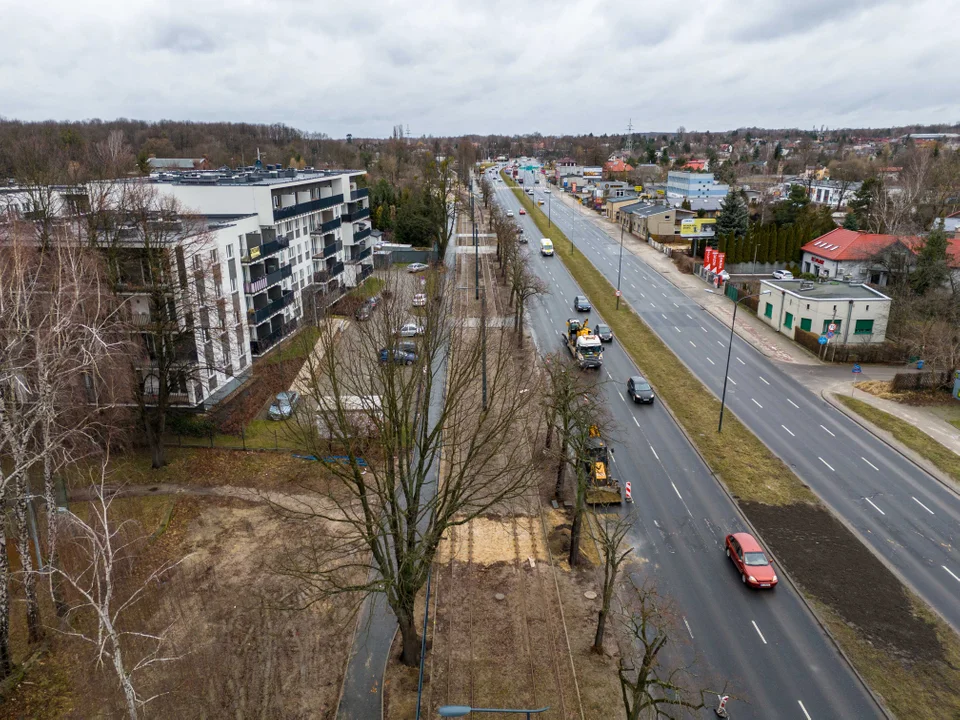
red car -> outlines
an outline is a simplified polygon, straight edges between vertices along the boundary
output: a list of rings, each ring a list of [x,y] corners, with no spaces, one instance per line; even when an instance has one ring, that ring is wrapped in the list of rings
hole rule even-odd
[[[773,569],[772,564],[757,541],[749,533],[736,533],[726,536],[725,542],[727,555],[740,573],[743,583],[756,588],[772,588],[776,586],[778,579]]]
[[[522,208],[520,208],[519,213],[521,215],[525,215],[526,213],[524,209]]]

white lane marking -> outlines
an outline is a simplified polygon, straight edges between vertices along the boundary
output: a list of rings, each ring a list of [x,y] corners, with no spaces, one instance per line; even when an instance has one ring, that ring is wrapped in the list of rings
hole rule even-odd
[[[630,284],[632,288],[636,289],[636,286],[632,283]]]
[[[713,365],[715,365],[714,361],[708,357],[707,356],[707,361],[711,363]]]
[[[692,320],[693,319],[691,315],[687,314],[686,315],[687,318]]]
[[[723,342],[719,340],[717,340],[717,343],[722,346],[720,347],[725,347]]]
[[[706,328],[702,326],[700,326],[701,328],[704,332],[708,332]]]
[[[812,720],[811,716],[809,714],[803,704],[802,701],[798,700],[798,704],[800,705],[801,709],[803,712],[806,719],[807,720]]]
[[[955,579],[959,582],[960,582],[960,578],[945,566],[942,565],[942,568],[947,572]]]
[[[692,640],[694,637],[692,631],[686,617],[683,617],[684,623],[686,627],[691,638]]]
[[[640,425],[636,417],[634,416],[632,416],[633,419],[635,423],[639,428],[640,426]]]
[[[729,376],[727,376],[728,381],[732,383],[735,387],[737,384],[735,380],[734,380]]]
[[[681,332],[682,331],[678,328],[680,327],[674,326],[677,332]]]
[[[865,457],[861,456],[861,459],[873,468],[874,470],[879,472],[879,468],[878,468],[872,463],[868,460]]]
[[[645,295],[641,292],[640,294],[642,298],[645,298]]]
[[[674,483],[671,480],[671,485],[672,485],[675,492],[678,496],[679,499],[683,500],[682,496]]]
[[[787,401],[796,408],[799,409],[799,406],[791,400],[788,397]]]
[[[911,496],[913,500],[929,513],[930,513],[931,515],[936,514],[931,510],[915,497]]]
[[[751,621],[754,627],[764,644],[768,644],[755,621]]]
[[[885,513],[874,503],[868,498],[865,498],[867,502],[877,510],[877,511],[881,513],[881,515],[885,515]]]
[[[611,458],[612,458],[614,463],[616,463],[617,462],[615,456],[614,456],[611,451]]]
[[[744,361],[738,357],[736,358],[738,362],[739,362],[743,365],[745,365]],[[764,382],[766,382],[765,380]]]
[[[821,423],[821,428],[823,429],[831,435],[831,436],[836,437],[835,434],[823,425]]]
[[[667,298],[665,297],[667,297],[666,293],[664,293],[662,292],[663,297]]]
[[[626,402],[624,396],[618,390],[618,395],[620,396],[622,401],[625,402]]]
[[[658,455],[652,445],[650,445],[650,448],[652,452],[659,462],[660,459]]]
[[[757,401],[753,398],[750,399],[758,406],[758,407],[762,409],[763,406]]]
[[[695,348],[696,348],[695,342],[694,344],[692,340],[691,341],[687,341]]]
[[[795,437],[795,434],[791,431],[785,425],[781,425],[781,427],[793,437]]]
[[[667,316],[665,314],[661,313],[662,316],[665,321],[667,318]]]
[[[652,301],[651,304],[650,302],[651,306],[651,307],[656,308],[656,306]]]
[[[760,380],[769,386],[770,384],[766,379],[761,376],[758,376]]]
[[[678,308],[679,308],[679,305],[678,304],[674,302],[673,305]]]
[[[835,471],[834,468],[821,457],[818,456],[818,459],[826,466],[832,471]]]

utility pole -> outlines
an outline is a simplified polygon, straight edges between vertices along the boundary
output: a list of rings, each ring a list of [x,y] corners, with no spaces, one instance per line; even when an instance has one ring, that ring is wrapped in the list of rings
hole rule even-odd
[[[482,361],[482,410],[487,411],[487,366],[486,343],[486,286],[484,290],[481,303],[481,339]]]
[[[620,299],[621,295],[621,281],[622,269],[623,247],[624,223],[622,214],[621,213],[620,222],[621,227],[620,238],[620,249],[618,265],[618,275],[616,299],[616,309],[619,310]]]
[[[479,285],[479,241],[475,215],[474,212],[474,195],[472,189],[472,181],[470,193],[471,207],[472,233],[475,250],[475,299],[480,300]]]

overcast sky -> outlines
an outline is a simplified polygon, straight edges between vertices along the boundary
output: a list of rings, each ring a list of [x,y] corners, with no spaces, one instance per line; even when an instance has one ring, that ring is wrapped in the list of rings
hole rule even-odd
[[[623,132],[631,120],[636,130],[721,130],[744,126],[781,127],[860,127],[960,121],[960,71],[956,46],[960,0],[873,2],[869,0],[714,0],[650,2],[466,0],[238,0],[141,2],[137,0],[0,0],[0,15],[7,30],[0,45],[0,116],[27,120],[117,118],[277,122],[334,136],[386,136],[395,124],[409,125],[411,134]]]

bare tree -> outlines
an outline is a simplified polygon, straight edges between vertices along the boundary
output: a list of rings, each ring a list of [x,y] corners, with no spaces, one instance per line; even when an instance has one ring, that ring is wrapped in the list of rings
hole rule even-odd
[[[603,646],[606,623],[609,614],[621,567],[633,549],[632,547],[624,548],[624,542],[626,535],[633,526],[630,517],[605,514],[592,523],[594,537],[600,548],[604,565],[601,598],[601,608],[598,614],[598,623],[592,650],[603,655]]]
[[[678,711],[698,716],[697,712],[706,706],[706,698],[715,692],[703,689],[693,689],[695,677],[690,666],[669,667],[664,665],[661,654],[676,630],[676,624],[670,609],[649,580],[637,588],[628,604],[629,612],[624,618],[624,637],[621,643],[622,655],[618,672],[624,708],[627,720],[673,718]]]
[[[479,185],[484,207],[489,209],[489,203],[493,193],[493,188],[492,184],[485,174],[481,174]]]
[[[461,181],[453,171],[453,163],[451,158],[436,160],[432,158],[427,162],[425,174],[427,192],[431,205],[431,213],[438,258],[442,264],[455,230],[455,215],[459,205],[458,188]]]
[[[420,643],[413,607],[444,532],[494,507],[524,495],[534,476],[534,462],[525,436],[537,426],[533,400],[536,384],[533,367],[514,361],[506,329],[487,329],[486,359],[477,329],[460,321],[443,272],[427,277],[429,303],[422,317],[415,358],[402,350],[394,331],[408,318],[410,293],[390,282],[373,317],[344,338],[323,327],[318,352],[307,357],[299,387],[308,401],[295,423],[299,441],[317,453],[338,452],[346,460],[330,466],[337,480],[334,496],[281,512],[293,518],[322,517],[340,530],[332,557],[328,537],[323,547],[309,538],[292,552],[283,571],[301,581],[308,604],[338,592],[383,593],[400,624],[404,664],[416,665],[420,658]],[[486,361],[486,406],[481,405],[481,368]]]
[[[61,577],[77,600],[71,604],[67,619],[73,629],[61,631],[66,635],[79,639],[93,646],[95,665],[101,667],[108,662],[112,666],[124,698],[128,719],[135,720],[141,717],[145,706],[165,693],[157,692],[147,696],[143,688],[149,684],[149,678],[140,679],[148,669],[178,660],[182,655],[168,653],[168,628],[155,633],[134,625],[128,618],[130,611],[183,560],[161,564],[130,589],[120,580],[145,537],[135,533],[133,521],[116,521],[111,507],[116,493],[107,486],[106,459],[90,486],[91,500],[85,518],[66,510],[63,521],[64,540],[70,541],[77,557],[68,567],[61,566],[51,567],[51,571]]]

